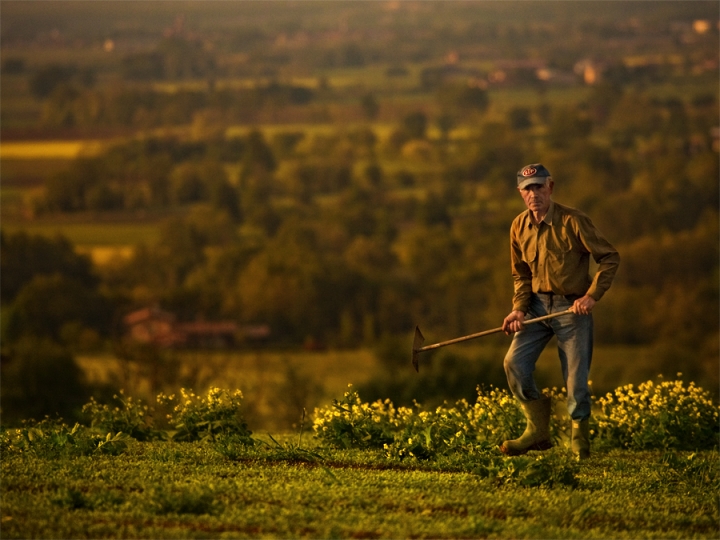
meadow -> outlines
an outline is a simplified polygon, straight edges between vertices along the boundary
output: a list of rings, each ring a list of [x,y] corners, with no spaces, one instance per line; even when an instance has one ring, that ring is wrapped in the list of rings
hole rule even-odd
[[[718,488],[717,409],[702,390],[678,381],[616,389],[595,422],[595,453],[589,460],[578,462],[568,453],[557,418],[553,425],[557,446],[550,451],[511,458],[503,457],[492,443],[519,425],[519,410],[506,392],[479,393],[477,402],[428,411],[394,408],[389,401],[366,403],[350,388],[341,399],[318,409],[295,432],[281,435],[250,433],[240,414],[243,394],[214,388],[204,397],[185,389],[177,396],[159,395],[157,403],[168,405],[170,430],[155,429],[142,402],[121,395],[116,408],[92,402],[84,408],[92,419],[91,427],[71,427],[49,420],[2,432],[2,525],[4,537],[21,538],[683,538],[716,538],[720,521],[716,498]],[[651,428],[643,431],[625,420],[627,413],[640,413]],[[658,412],[673,405],[678,412],[669,419]]]

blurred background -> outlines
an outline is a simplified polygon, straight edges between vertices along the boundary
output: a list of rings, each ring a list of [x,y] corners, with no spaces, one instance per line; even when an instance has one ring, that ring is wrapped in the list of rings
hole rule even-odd
[[[73,420],[91,395],[106,401],[120,388],[153,404],[156,393],[217,386],[243,389],[251,429],[287,429],[298,423],[303,411],[340,396],[352,383],[363,399],[390,398],[398,405],[474,398],[476,385],[506,387],[501,363],[509,342],[503,334],[421,355],[419,375],[410,365],[413,330],[419,324],[429,343],[499,326],[512,305],[508,239],[510,221],[525,208],[515,189],[515,172],[526,163],[543,162],[556,179],[555,200],[585,210],[623,257],[614,285],[596,308],[596,348],[592,376],[595,395],[661,375],[695,382],[718,395],[719,221],[718,2],[344,1],[340,2],[2,1],[0,94],[2,423],[57,414]],[[551,344],[537,367],[540,385],[562,387],[556,351]]]

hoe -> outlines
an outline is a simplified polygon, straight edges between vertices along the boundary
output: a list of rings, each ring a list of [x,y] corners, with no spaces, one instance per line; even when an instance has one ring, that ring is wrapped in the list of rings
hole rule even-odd
[[[425,346],[423,346],[424,338],[418,326],[416,326],[414,337],[412,355],[412,363],[416,371],[419,371],[418,360],[419,353],[430,350],[470,340],[502,331],[502,327],[500,327],[445,341]],[[573,313],[572,308],[564,311],[551,314],[524,321],[525,325],[539,322],[571,313]]]

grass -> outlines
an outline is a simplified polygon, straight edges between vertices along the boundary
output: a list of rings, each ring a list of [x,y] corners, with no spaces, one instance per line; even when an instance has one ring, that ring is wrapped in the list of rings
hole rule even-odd
[[[716,494],[711,487],[670,470],[661,452],[603,452],[580,464],[577,487],[529,488],[512,485],[499,486],[474,474],[469,460],[463,470],[413,461],[389,463],[378,451],[343,451],[318,448],[309,436],[304,441],[322,461],[289,461],[292,452],[269,453],[264,457],[231,460],[218,453],[211,443],[132,442],[121,456],[96,455],[57,459],[34,458],[27,455],[9,456],[2,460],[3,496],[0,503],[4,538],[527,538],[716,538],[719,524]],[[717,464],[717,452],[704,452],[696,458]],[[288,437],[278,439],[282,448],[293,447]]]

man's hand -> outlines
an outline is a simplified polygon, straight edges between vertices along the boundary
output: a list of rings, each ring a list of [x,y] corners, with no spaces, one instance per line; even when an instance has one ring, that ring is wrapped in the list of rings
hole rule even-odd
[[[574,302],[572,307],[572,311],[576,314],[582,315],[586,315],[590,314],[596,302],[591,296],[585,295]]]
[[[509,335],[510,335],[523,329],[524,325],[525,314],[521,311],[513,311],[503,320],[502,331]]]

